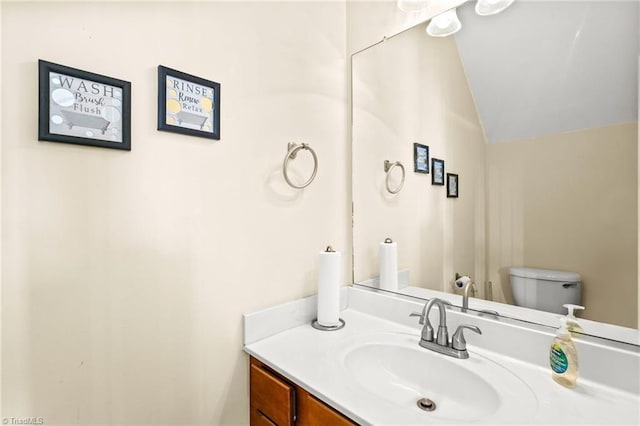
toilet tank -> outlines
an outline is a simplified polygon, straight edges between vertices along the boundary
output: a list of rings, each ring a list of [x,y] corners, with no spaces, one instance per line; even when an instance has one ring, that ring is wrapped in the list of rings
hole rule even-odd
[[[580,305],[582,285],[580,275],[574,272],[522,267],[510,267],[509,272],[512,291],[516,305],[559,314],[566,314],[566,308],[562,308],[564,304],[573,304]]]

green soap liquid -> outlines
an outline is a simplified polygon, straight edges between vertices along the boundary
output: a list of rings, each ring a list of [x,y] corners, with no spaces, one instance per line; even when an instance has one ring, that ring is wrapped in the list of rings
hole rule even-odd
[[[578,375],[578,364],[577,353],[574,345],[570,338],[557,337],[550,349],[550,364],[552,371],[552,376],[553,380],[565,387],[571,388],[575,387]]]

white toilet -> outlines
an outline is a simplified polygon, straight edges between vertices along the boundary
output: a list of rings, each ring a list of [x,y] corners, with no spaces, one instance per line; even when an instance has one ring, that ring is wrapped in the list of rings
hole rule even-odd
[[[582,285],[580,275],[574,272],[561,271],[520,267],[510,267],[509,272],[512,291],[516,305],[559,314],[566,314],[566,308],[563,308],[563,304],[581,304],[581,295]]]

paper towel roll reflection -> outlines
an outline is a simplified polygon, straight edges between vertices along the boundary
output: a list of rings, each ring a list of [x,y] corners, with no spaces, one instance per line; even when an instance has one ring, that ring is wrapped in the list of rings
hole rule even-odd
[[[327,251],[319,253],[318,280],[317,309],[317,320],[320,325],[329,327],[339,325],[340,291],[341,252],[337,251],[328,251],[332,248],[327,246]]]
[[[397,249],[397,244],[390,239],[388,237],[384,242],[380,244],[379,251],[379,285],[380,289],[394,291],[398,291],[398,272]]]

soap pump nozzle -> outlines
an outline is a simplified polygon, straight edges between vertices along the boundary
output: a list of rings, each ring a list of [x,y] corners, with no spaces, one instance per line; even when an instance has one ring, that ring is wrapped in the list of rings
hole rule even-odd
[[[583,306],[572,304],[564,304],[563,307],[567,308],[568,312],[566,316],[566,323],[567,329],[571,332],[582,332],[584,331],[577,321],[577,319],[574,314],[574,310],[583,310],[586,308]]]
[[[557,330],[556,335],[559,337],[565,337],[565,338],[570,336],[569,326],[569,322],[567,318],[568,317],[561,317],[560,320],[560,326]]]

